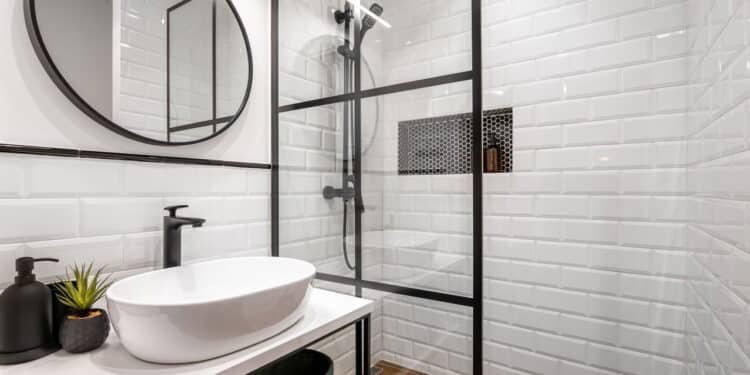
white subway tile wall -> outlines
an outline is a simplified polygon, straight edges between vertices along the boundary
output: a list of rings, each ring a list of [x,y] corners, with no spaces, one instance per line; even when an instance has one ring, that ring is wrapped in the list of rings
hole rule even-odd
[[[688,1],[621,0],[485,0],[483,9],[484,69],[484,108],[511,105],[515,108],[515,152],[525,164],[509,176],[485,178],[485,370],[490,374],[686,374],[686,310],[696,305],[687,292],[688,260],[685,237],[688,230],[687,159],[684,143],[688,92]]]
[[[186,262],[220,257],[250,255],[268,255],[270,246],[270,172],[262,170],[207,166],[193,166],[120,161],[0,154],[0,168],[10,171],[2,174],[3,190],[0,200],[0,287],[8,286],[14,275],[14,259],[19,256],[58,257],[61,263],[41,263],[36,266],[36,274],[47,282],[65,274],[65,268],[75,263],[94,261],[99,266],[106,266],[109,271],[145,269],[161,266],[162,217],[166,214],[162,207],[175,204],[191,205],[180,214],[207,218],[205,227],[198,229],[184,228],[183,257]]]
[[[748,317],[750,313],[748,286],[750,223],[747,180],[748,116],[750,93],[747,85],[750,69],[750,43],[747,38],[750,13],[750,1],[689,0],[689,31],[687,37],[690,47],[688,70],[690,84],[688,92],[687,150],[686,154],[688,193],[686,209],[678,213],[689,221],[686,230],[686,246],[690,253],[684,264],[689,272],[685,298],[690,303],[686,330],[688,347],[687,354],[689,371],[694,374],[750,374],[750,338],[748,334]]]

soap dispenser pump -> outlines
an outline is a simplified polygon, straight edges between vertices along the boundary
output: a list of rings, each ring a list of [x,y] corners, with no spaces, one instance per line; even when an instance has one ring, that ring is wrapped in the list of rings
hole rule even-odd
[[[57,344],[53,337],[52,293],[49,287],[37,280],[33,271],[35,262],[45,261],[58,262],[56,258],[42,258],[20,257],[15,262],[17,274],[14,284],[5,289],[0,296],[0,364],[10,364],[26,362],[42,357],[57,350]]]

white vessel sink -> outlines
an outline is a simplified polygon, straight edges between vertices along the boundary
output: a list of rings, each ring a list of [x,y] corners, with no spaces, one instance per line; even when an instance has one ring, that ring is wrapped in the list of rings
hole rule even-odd
[[[113,325],[124,347],[134,356],[145,361],[169,364],[193,362],[214,358],[249,346],[282,332],[303,316],[311,288],[310,284],[316,270],[312,264],[297,259],[270,257],[243,257],[217,260],[155,271],[120,280],[109,288],[106,298]]]

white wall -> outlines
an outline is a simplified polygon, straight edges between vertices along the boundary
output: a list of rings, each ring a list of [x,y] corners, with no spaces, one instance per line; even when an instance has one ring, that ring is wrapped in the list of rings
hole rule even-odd
[[[514,174],[487,176],[485,185],[486,348],[489,373],[597,374],[602,373],[683,374],[686,355],[684,333],[686,310],[692,303],[686,292],[685,150],[683,142],[687,91],[686,5],[684,1],[618,0],[530,1],[500,0],[486,2],[483,19],[485,108],[514,106]]]
[[[269,46],[270,9],[266,1],[236,1],[235,5],[247,29],[253,54],[255,73],[251,95],[248,105],[236,125],[220,137],[197,145],[177,147],[162,147],[145,145],[119,136],[91,120],[71,104],[56,87],[41,66],[33,50],[26,31],[23,14],[23,0],[13,0],[0,3],[0,19],[5,28],[0,38],[0,47],[4,52],[0,58],[0,80],[3,84],[0,96],[0,141],[7,143],[74,148],[79,149],[196,157],[253,162],[269,162],[270,147],[268,125],[270,121],[270,59]]]
[[[749,248],[748,183],[748,116],[750,93],[747,84],[750,73],[750,42],[747,38],[748,21],[750,17],[750,1],[690,0],[689,7],[691,57],[688,71],[691,85],[689,100],[689,120],[687,129],[688,179],[689,204],[686,213],[690,220],[687,230],[687,246],[690,252],[690,273],[688,296],[693,303],[690,309],[687,328],[689,348],[689,369],[691,374],[750,374],[750,339],[748,329],[750,308],[748,268],[750,264]]]

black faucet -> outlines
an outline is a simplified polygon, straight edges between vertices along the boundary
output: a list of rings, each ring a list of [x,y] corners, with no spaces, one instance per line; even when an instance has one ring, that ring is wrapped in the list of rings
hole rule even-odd
[[[194,227],[200,227],[204,224],[206,220],[201,218],[183,217],[175,216],[178,209],[190,207],[187,205],[177,205],[163,208],[169,212],[169,216],[164,216],[163,227],[164,234],[163,243],[163,268],[177,267],[181,265],[182,249],[181,242],[181,227],[187,225]]]

